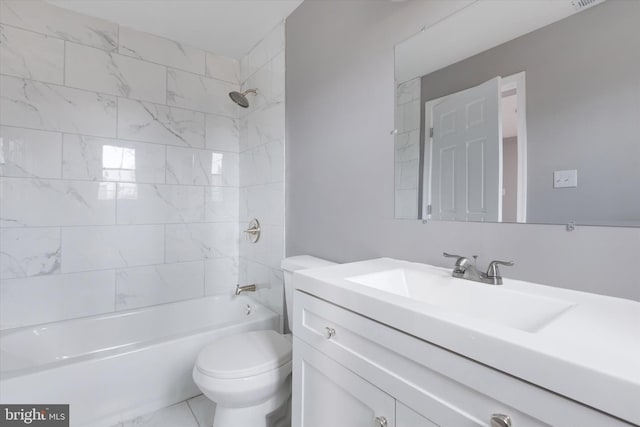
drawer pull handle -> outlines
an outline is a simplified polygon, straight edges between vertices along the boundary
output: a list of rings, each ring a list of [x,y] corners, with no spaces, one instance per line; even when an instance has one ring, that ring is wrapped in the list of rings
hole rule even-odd
[[[376,427],[387,427],[388,423],[386,418],[383,416],[375,417]]]
[[[336,332],[334,328],[329,327],[325,327],[326,333],[326,339],[331,339],[335,336]]]
[[[493,414],[491,418],[491,427],[512,427],[512,423],[510,418],[508,415],[500,414]]]

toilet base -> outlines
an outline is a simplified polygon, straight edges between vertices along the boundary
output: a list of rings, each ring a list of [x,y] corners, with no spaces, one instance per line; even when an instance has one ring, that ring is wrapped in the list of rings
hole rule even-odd
[[[278,391],[276,394],[265,401],[257,405],[246,407],[223,407],[218,404],[216,408],[213,423],[213,427],[275,427],[269,421],[269,416],[280,409],[284,406],[289,406],[288,404],[291,394],[291,382],[289,379]],[[278,422],[277,425],[286,425],[286,423]]]

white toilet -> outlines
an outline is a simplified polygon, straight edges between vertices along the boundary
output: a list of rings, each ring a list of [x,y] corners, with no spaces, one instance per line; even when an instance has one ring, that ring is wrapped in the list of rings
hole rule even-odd
[[[203,394],[216,403],[216,410],[212,427],[267,427],[267,416],[286,404],[291,394],[292,347],[291,334],[283,335],[271,330],[248,332],[221,338],[206,346],[199,354],[193,370],[193,379]],[[292,273],[296,270],[321,267],[334,264],[328,261],[309,256],[295,256],[283,260],[281,264],[284,274],[285,301],[289,325],[292,325]]]

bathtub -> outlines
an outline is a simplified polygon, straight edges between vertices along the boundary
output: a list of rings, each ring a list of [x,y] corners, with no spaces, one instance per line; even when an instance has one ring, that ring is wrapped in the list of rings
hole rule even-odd
[[[279,329],[280,320],[277,314],[245,297],[214,296],[129,311],[15,329],[0,332],[0,403],[43,404],[70,404],[71,426],[108,426],[187,399],[201,393],[192,380],[191,373],[197,354],[204,346],[220,336],[252,330]]]

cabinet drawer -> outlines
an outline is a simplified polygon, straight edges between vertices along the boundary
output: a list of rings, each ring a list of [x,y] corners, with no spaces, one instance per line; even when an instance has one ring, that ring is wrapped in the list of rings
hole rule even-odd
[[[341,427],[373,427],[377,417],[384,420],[387,427],[395,427],[395,399],[326,356],[294,337],[293,380],[292,425],[298,427],[324,427],[328,426]]]
[[[439,426],[489,426],[491,414],[509,414],[515,427],[542,426],[626,426],[630,425],[593,409],[501,372],[342,308],[296,290],[294,298],[294,335],[391,395]]]

